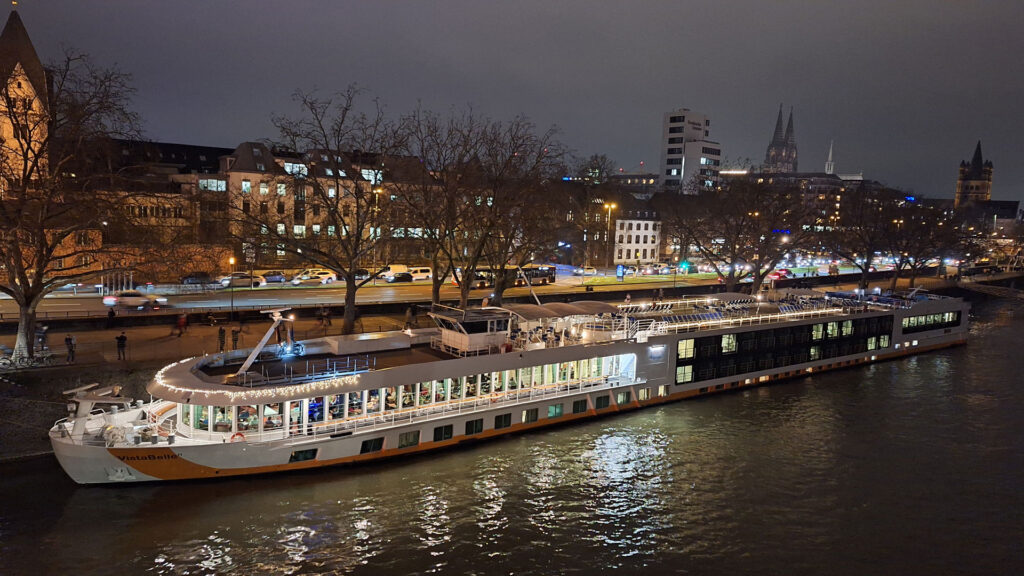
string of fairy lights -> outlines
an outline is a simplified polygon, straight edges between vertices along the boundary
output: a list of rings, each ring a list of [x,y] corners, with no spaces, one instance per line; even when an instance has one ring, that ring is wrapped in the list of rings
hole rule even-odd
[[[159,370],[154,378],[157,385],[167,391],[187,395],[190,403],[208,404],[216,400],[226,399],[232,405],[237,402],[281,400],[319,396],[328,393],[336,393],[338,389],[357,385],[359,381],[359,374],[334,377],[322,380],[266,388],[233,390],[225,389],[210,390],[173,384],[165,377],[165,373],[176,366],[194,359],[189,358],[167,365]],[[191,402],[192,396],[204,402]]]

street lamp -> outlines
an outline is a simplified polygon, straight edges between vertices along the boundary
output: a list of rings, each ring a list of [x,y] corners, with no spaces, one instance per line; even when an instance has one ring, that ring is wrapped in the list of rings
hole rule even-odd
[[[611,232],[611,216],[612,210],[618,206],[614,203],[605,203],[604,207],[608,212],[607,230],[606,235],[607,255],[608,267],[612,267],[612,255]]]
[[[228,287],[230,290],[230,307],[229,322],[233,322],[234,300],[233,280],[234,268],[236,261],[235,257],[229,257],[230,272],[229,277]]]

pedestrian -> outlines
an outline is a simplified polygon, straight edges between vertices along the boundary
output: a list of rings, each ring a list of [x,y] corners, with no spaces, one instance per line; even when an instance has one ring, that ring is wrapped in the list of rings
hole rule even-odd
[[[67,350],[66,362],[70,364],[70,363],[74,363],[75,359],[76,340],[71,334],[67,334],[65,339],[64,339]]]
[[[631,300],[631,297],[629,293],[627,293],[624,300],[625,302],[625,304],[630,304]]]
[[[237,327],[233,327],[231,331],[232,350],[237,350],[238,348],[239,337],[241,332],[241,326]]]
[[[120,335],[115,338],[117,345],[117,352],[119,360],[126,360],[126,348],[127,338],[126,334],[123,330]]]
[[[405,318],[405,323],[404,328],[409,330],[412,326],[413,311],[413,307],[409,306],[406,311]],[[484,300],[483,306],[486,306],[486,297]]]
[[[112,306],[108,311],[107,316],[107,323],[106,328],[109,329],[114,327],[116,312]]]
[[[180,337],[183,335],[185,328],[186,322],[186,318],[184,314],[180,314],[177,319],[175,326],[172,328],[171,335],[173,335],[175,330],[177,330],[177,336]]]
[[[218,348],[220,352],[223,352],[225,347],[226,333],[224,326],[220,326],[218,330]]]
[[[325,309],[324,316],[326,323],[328,327],[332,325],[331,318],[331,311],[330,307],[326,307]]]
[[[45,325],[40,325],[37,331],[37,339],[39,346],[39,350],[48,350],[47,341],[47,333],[48,327]]]
[[[282,344],[283,337],[282,336],[283,328],[282,326],[279,322],[275,328],[275,331],[278,345]]]
[[[210,327],[216,325],[216,319],[213,313],[212,312],[208,312],[206,316],[206,321]]]

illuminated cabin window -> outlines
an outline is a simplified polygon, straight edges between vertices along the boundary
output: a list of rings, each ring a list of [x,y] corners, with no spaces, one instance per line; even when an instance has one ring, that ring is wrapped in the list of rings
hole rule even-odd
[[[693,381],[693,365],[686,365],[684,366],[678,366],[676,370],[676,383],[679,384],[688,383]]]
[[[736,353],[736,334],[726,334],[722,336],[721,345],[721,350],[723,354]]]
[[[404,448],[419,445],[420,431],[416,430],[399,434],[398,448]]]
[[[689,359],[694,357],[694,339],[686,339],[678,342],[677,349],[677,358],[682,359]]]

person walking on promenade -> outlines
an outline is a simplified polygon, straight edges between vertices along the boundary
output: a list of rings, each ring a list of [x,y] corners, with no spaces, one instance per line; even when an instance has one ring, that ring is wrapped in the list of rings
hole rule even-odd
[[[67,353],[66,362],[70,364],[75,362],[75,358],[76,340],[71,334],[67,334],[64,340],[67,349]]]
[[[630,304],[631,301],[631,297],[629,293],[627,293],[624,300],[625,304]]]
[[[220,326],[218,330],[218,348],[219,352],[223,352],[225,348],[226,332],[224,326]]]
[[[115,338],[117,344],[117,348],[118,360],[126,360],[126,348],[127,338],[126,334],[123,330],[120,335]]]
[[[233,327],[231,331],[232,350],[237,350],[238,348],[239,337],[241,332],[241,327]]]
[[[108,330],[114,327],[116,314],[116,310],[112,307],[108,310],[107,317],[107,322],[106,326]]]
[[[177,336],[180,337],[182,336],[185,330],[186,324],[186,315],[182,314],[178,316],[175,327],[174,329],[173,327],[171,333],[173,336],[175,328],[177,331]]]
[[[47,333],[48,327],[45,325],[40,325],[37,329],[37,338],[40,350],[48,350],[47,339]]]

